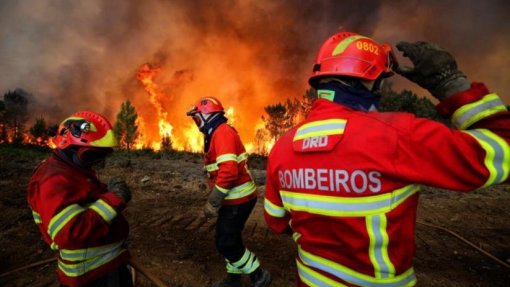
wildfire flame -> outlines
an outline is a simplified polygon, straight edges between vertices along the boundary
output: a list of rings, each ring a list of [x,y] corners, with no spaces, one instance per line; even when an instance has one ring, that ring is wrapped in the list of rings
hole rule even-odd
[[[172,139],[172,135],[173,127],[168,120],[168,114],[163,108],[161,101],[165,98],[165,94],[161,90],[159,86],[155,81],[155,78],[161,70],[159,67],[152,67],[148,64],[144,64],[138,69],[137,78],[142,84],[145,90],[149,95],[149,99],[157,114],[159,133],[151,137],[147,130],[145,128],[145,123],[143,118],[139,117],[139,129],[142,136],[139,142],[134,146],[136,147],[143,146],[150,147],[155,150],[160,150],[161,148],[162,139],[166,137]],[[178,149],[182,149],[182,147],[175,147]]]
[[[139,115],[137,123],[140,135],[133,147],[137,149],[148,147],[157,151],[162,149],[162,141],[165,137],[170,139],[172,144],[172,149],[179,150],[184,150],[194,152],[201,152],[203,148],[203,136],[193,122],[189,120],[189,124],[179,125],[180,134],[184,136],[178,137],[174,132],[174,127],[170,122],[168,118],[168,112],[164,110],[163,104],[166,99],[171,97],[164,92],[164,87],[161,87],[156,80],[161,71],[161,67],[154,67],[149,64],[144,64],[139,69],[137,73],[137,78],[143,86],[149,96],[149,100],[156,113],[158,124],[158,132],[154,133],[148,123],[143,117]],[[234,107],[228,107],[225,111],[225,115],[229,120],[229,125],[235,125],[236,121],[235,111]],[[246,147],[249,152],[254,150],[254,143],[247,143]]]

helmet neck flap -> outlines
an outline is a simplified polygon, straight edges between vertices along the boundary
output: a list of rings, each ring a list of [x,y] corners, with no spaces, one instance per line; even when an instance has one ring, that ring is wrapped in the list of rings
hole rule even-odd
[[[369,111],[377,110],[380,100],[380,95],[377,93],[369,90],[357,79],[352,79],[352,81],[347,80],[345,81],[335,79],[328,81],[320,81],[316,86],[318,97],[324,99],[356,109],[356,110]]]

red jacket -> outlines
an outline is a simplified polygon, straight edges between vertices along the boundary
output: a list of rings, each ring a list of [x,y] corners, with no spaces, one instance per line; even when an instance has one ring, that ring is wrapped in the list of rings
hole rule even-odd
[[[210,184],[214,186],[227,195],[224,199],[223,205],[232,205],[246,202],[256,197],[256,186],[249,171],[247,163],[248,156],[236,130],[226,123],[221,123],[214,131],[211,140],[209,149],[204,158],[205,162],[205,168],[208,173]]]
[[[446,100],[438,108],[443,114],[452,116],[452,122],[465,131],[452,129],[440,123],[403,113],[362,112],[322,99],[317,100],[306,120],[282,136],[271,151],[268,161],[265,201],[265,218],[270,228],[277,233],[292,231],[298,247],[297,263],[300,286],[414,286],[416,281],[412,265],[415,250],[414,235],[419,184],[467,192],[482,187],[508,181],[510,165],[510,114],[497,95],[489,93],[482,84],[473,84],[471,89]]]
[[[62,284],[69,286],[82,286],[104,276],[121,265],[126,264],[129,258],[129,254],[125,247],[125,241],[128,237],[129,227],[127,222],[121,213],[125,205],[119,196],[107,191],[106,185],[100,182],[93,171],[82,169],[62,159],[55,153],[38,166],[31,178],[28,187],[28,202],[33,212],[34,218],[45,240],[53,250],[58,251],[58,267],[57,272],[59,280]]]

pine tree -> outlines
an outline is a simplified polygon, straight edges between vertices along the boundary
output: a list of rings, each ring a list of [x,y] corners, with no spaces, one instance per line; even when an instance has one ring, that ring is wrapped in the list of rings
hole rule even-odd
[[[254,142],[255,148],[255,152],[256,154],[267,155],[269,152],[267,143],[271,141],[270,135],[267,129],[261,128],[262,129],[257,129]]]
[[[17,144],[22,143],[23,139],[23,135],[25,124],[28,119],[28,102],[27,97],[30,96],[27,92],[21,89],[17,89],[13,92],[9,91],[4,95],[4,100],[3,102],[5,111],[4,112],[4,121],[8,134],[12,135],[12,142]]]
[[[381,102],[378,110],[381,111],[407,112],[412,113],[419,117],[432,119],[438,121],[444,122],[445,120],[441,118],[432,102],[427,97],[418,97],[418,95],[411,91],[407,90],[402,90],[401,92],[397,92],[392,89],[392,84],[389,83],[383,86]]]
[[[5,143],[8,141],[7,132],[7,128],[5,120],[5,105],[3,101],[0,101],[0,143]]]
[[[283,104],[279,103],[278,104],[266,106],[264,109],[267,114],[267,117],[262,116],[262,120],[264,121],[265,127],[268,131],[272,139],[277,140],[289,127],[289,117],[287,113],[287,108]]]
[[[121,148],[126,148],[129,154],[132,147],[139,134],[138,131],[138,127],[136,123],[138,116],[135,108],[128,99],[121,104],[121,109],[117,115],[116,120],[114,127],[114,132],[116,136],[119,141]]]
[[[34,142],[40,145],[44,145],[47,141],[48,136],[46,135],[47,126],[45,121],[44,118],[38,118],[35,123],[30,129],[29,131],[33,138],[33,142]]]

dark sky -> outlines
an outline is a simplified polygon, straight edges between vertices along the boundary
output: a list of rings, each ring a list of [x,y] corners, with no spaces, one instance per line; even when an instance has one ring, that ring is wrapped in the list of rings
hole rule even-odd
[[[33,94],[33,114],[60,119],[77,110],[92,109],[104,113],[112,119],[118,110],[121,102],[129,98],[143,111],[150,109],[145,93],[136,78],[136,71],[145,62],[162,68],[159,82],[167,98],[163,99],[163,105],[169,112],[170,121],[176,123],[186,120],[182,112],[200,96],[214,95],[224,99],[225,104],[236,108],[240,119],[252,122],[260,118],[264,106],[289,97],[301,96],[307,87],[306,83],[317,50],[326,38],[340,29],[362,33],[379,41],[393,44],[400,40],[428,40],[436,42],[456,56],[460,67],[471,79],[485,82],[510,105],[509,57],[510,43],[510,1],[450,0],[416,1],[365,1],[301,0],[272,1],[250,0],[245,1],[225,0],[218,1],[190,0],[181,1],[133,0],[88,1],[42,0],[25,1],[1,0],[0,5],[0,92],[21,88]],[[395,76],[396,89],[414,87]],[[422,95],[426,94],[423,90],[412,88]]]

